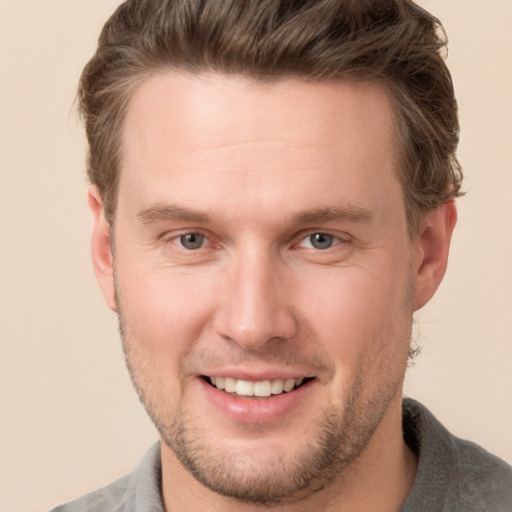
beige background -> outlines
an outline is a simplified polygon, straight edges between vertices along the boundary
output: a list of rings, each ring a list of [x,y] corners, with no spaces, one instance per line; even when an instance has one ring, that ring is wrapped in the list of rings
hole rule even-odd
[[[89,257],[89,217],[85,202],[84,136],[72,108],[79,71],[92,53],[101,25],[118,1],[110,0],[0,0],[0,234],[1,238],[0,293],[0,512],[33,512],[74,497],[130,471],[156,436],[131,388],[122,359],[115,318],[104,305],[94,280]],[[449,60],[459,97],[463,130],[460,157],[465,168],[467,197],[460,201],[460,220],[453,244],[451,263],[446,280],[431,304],[418,317],[423,354],[408,376],[407,393],[424,401],[455,434],[475,440],[512,463],[512,450],[512,186],[512,0],[424,0],[420,3],[443,19],[451,40]]]

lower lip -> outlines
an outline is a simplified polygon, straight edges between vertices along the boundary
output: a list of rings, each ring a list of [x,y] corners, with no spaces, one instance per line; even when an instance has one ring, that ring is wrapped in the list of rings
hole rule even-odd
[[[309,381],[293,391],[287,392],[277,395],[272,395],[268,398],[244,397],[235,395],[219,390],[206,382],[203,378],[199,378],[200,382],[208,400],[226,417],[231,420],[244,423],[267,423],[281,419],[288,415],[298,407],[305,396],[315,384],[316,380]]]

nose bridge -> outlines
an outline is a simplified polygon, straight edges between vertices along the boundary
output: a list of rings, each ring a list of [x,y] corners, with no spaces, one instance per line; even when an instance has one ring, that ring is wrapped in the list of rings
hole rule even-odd
[[[248,248],[236,254],[231,262],[224,281],[225,287],[217,317],[217,331],[223,336],[230,339],[244,348],[254,350],[261,349],[269,341],[276,338],[285,339],[291,337],[296,331],[295,321],[284,283],[284,276],[285,270],[277,255],[273,255],[270,250],[257,250],[253,248]]]

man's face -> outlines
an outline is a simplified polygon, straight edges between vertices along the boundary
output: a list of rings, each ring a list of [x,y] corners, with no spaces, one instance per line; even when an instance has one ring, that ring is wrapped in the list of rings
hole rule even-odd
[[[164,440],[164,467],[177,459],[204,484],[219,493],[255,502],[268,503],[314,489],[352,465],[358,455],[370,449],[378,435],[400,422],[401,387],[408,355],[414,298],[414,273],[418,265],[418,245],[408,235],[401,187],[397,177],[397,159],[392,107],[386,91],[374,84],[311,83],[289,80],[268,84],[217,75],[189,76],[169,73],[152,76],[137,91],[127,113],[115,229],[115,258],[116,298],[130,373],[145,406]]]

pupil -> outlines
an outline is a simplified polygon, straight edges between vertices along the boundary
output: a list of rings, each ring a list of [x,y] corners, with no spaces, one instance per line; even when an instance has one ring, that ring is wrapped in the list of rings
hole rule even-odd
[[[203,236],[199,234],[191,233],[192,234],[187,234],[180,237],[181,244],[186,248],[189,249],[196,249],[201,247],[202,246],[204,237]]]
[[[331,247],[331,246],[333,242],[333,238],[332,236],[321,233],[316,233],[311,236],[311,241],[313,246],[318,249],[325,249]]]

